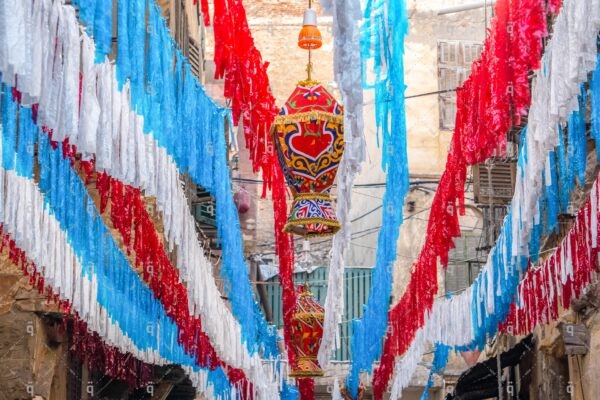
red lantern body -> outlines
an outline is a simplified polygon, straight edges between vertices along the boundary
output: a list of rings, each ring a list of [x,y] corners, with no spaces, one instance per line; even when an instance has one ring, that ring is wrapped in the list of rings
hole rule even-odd
[[[324,309],[314,298],[308,287],[300,286],[293,318],[292,319],[292,335],[291,340],[296,356],[295,362],[291,369],[290,377],[310,377],[323,376],[323,372],[318,362],[317,357],[321,342],[323,333]]]
[[[339,231],[340,225],[336,218],[329,192],[334,181],[344,148],[343,129],[343,108],[320,84],[308,81],[298,85],[276,118],[273,127],[274,140],[279,158],[288,184],[292,190],[294,200],[285,230],[305,237],[324,236],[331,235]]]

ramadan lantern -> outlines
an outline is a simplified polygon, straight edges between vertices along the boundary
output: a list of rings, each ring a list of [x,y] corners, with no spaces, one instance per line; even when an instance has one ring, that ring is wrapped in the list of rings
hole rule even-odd
[[[305,237],[326,236],[335,234],[340,229],[329,193],[335,179],[344,148],[343,131],[343,108],[322,85],[315,81],[307,80],[299,83],[275,119],[273,127],[274,140],[280,162],[294,198],[289,216],[284,230]]]
[[[344,148],[343,131],[343,108],[329,92],[319,83],[311,79],[312,64],[311,59],[311,51],[322,47],[322,37],[317,25],[317,16],[308,0],[308,9],[304,12],[303,26],[298,37],[298,47],[308,51],[307,80],[299,82],[275,120],[272,129],[276,150],[288,185],[291,189],[294,198],[290,213],[284,230],[304,237],[327,236],[335,234],[340,229],[329,193],[334,181]]]
[[[323,333],[324,311],[323,307],[315,300],[307,285],[299,286],[296,304],[292,321],[292,330],[291,343],[296,355],[294,364],[291,367],[290,377],[296,377],[301,378],[323,376],[323,371],[318,362],[317,357],[320,346]]]

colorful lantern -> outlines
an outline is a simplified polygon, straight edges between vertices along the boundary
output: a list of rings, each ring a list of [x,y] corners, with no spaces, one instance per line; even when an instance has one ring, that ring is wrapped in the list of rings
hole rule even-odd
[[[299,286],[297,297],[296,307],[292,319],[292,335],[291,340],[296,356],[295,362],[292,366],[289,376],[301,378],[323,376],[323,371],[318,362],[317,357],[320,346],[323,333],[324,311],[323,307],[315,300],[307,285]]]
[[[343,108],[321,84],[308,80],[299,83],[275,120],[273,127],[274,140],[279,158],[288,184],[291,188],[294,196],[292,207],[285,230],[305,237],[334,235],[341,227],[336,218],[329,192],[334,181],[344,148],[343,131]]]

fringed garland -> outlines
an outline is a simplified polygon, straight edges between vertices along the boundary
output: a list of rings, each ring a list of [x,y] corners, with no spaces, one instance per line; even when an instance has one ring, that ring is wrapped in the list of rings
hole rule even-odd
[[[474,333],[472,342],[465,336],[468,347],[481,343],[485,336],[496,333],[499,324],[506,316],[513,299],[512,292],[516,295],[519,273],[528,267],[528,258],[521,254],[529,248],[533,259],[537,258],[540,235],[555,230],[559,208],[559,196],[568,200],[574,177],[579,175],[580,184],[585,167],[581,153],[585,153],[585,149],[582,131],[583,117],[577,110],[569,116],[570,145],[568,155],[563,140],[555,141],[561,135],[560,129],[547,129],[546,121],[566,121],[569,109],[583,109],[585,104],[585,92],[580,97],[580,102],[576,101],[580,88],[579,79],[585,80],[587,73],[594,68],[596,58],[595,37],[599,10],[589,3],[564,2],[568,15],[584,15],[592,22],[588,25],[577,22],[577,29],[582,31],[576,44],[569,49],[574,60],[579,60],[574,67],[580,71],[574,75],[566,72],[573,71],[574,66],[562,66],[553,70],[551,75],[540,74],[534,83],[534,102],[529,114],[530,128],[524,136],[520,154],[518,179],[512,210],[505,220],[497,245],[491,252],[487,263],[472,289],[474,293],[466,293],[456,297],[472,296]],[[565,14],[560,14],[556,22],[553,39],[548,46],[544,60],[546,66],[553,60],[563,59],[567,51],[563,46],[566,33],[575,29],[567,27]],[[565,91],[549,93],[550,81],[554,87],[561,84]],[[445,320],[445,330],[452,330],[454,325],[452,320]],[[546,216],[546,225],[542,226],[543,212]],[[568,204],[563,199],[560,209]],[[430,341],[439,341],[439,337],[432,337]],[[545,295],[550,288],[541,288]],[[549,150],[558,143],[556,151]],[[423,328],[430,330],[429,322]],[[542,186],[538,181],[543,174]],[[534,208],[525,204],[535,204]],[[571,160],[567,164],[567,155]],[[592,195],[590,202],[595,201]],[[569,173],[569,163],[572,169]]]
[[[239,387],[242,396],[252,393],[252,389],[246,380],[243,372],[222,364],[221,360],[216,357],[214,350],[205,334],[201,330],[201,326],[198,319],[197,323],[186,323],[176,316],[179,311],[166,307],[167,315],[174,317],[174,321],[177,323],[181,333],[174,336],[172,334],[170,340],[172,344],[173,337],[177,337],[187,351],[195,356],[196,362],[200,365],[209,367],[211,372],[223,365],[233,384]],[[40,158],[45,159],[43,155],[49,151],[55,153],[61,153],[58,158],[50,156],[46,163],[41,163],[41,171],[40,176],[42,180],[41,185],[45,186],[42,181],[47,178],[61,186],[61,182],[69,182],[70,192],[70,196],[77,197],[77,178],[73,171],[68,171],[70,164],[74,159],[74,148],[65,143],[61,146],[62,152],[58,148],[58,143],[49,143],[45,134],[40,134],[40,143],[38,147]],[[19,131],[12,132],[5,130],[3,137],[4,150],[10,150],[9,145],[15,141],[5,140],[10,137],[14,138],[18,135],[23,143],[27,143],[27,146],[19,146],[17,156],[14,165],[18,174],[31,177],[33,170],[33,153],[31,150],[36,146],[35,137],[35,127],[32,120],[33,116],[30,109],[18,108],[19,120]],[[60,194],[58,198],[56,193],[61,193],[59,187],[55,187],[51,192],[50,198],[55,200],[56,204],[60,204],[56,214],[64,218],[72,218],[73,212],[67,213],[72,216],[70,217],[59,210],[65,202],[61,200]],[[157,326],[151,330],[158,332],[162,327],[163,335],[169,338],[169,326],[162,323],[160,317],[156,320]],[[72,227],[68,230],[75,236],[78,230],[80,234],[87,235],[97,233],[97,229],[92,228],[92,230],[85,228],[83,232],[77,227]],[[159,291],[160,287],[154,285],[155,293],[164,303],[164,295],[172,291],[164,287]],[[3,97],[3,106],[11,101],[11,95],[8,90]],[[8,121],[16,119],[14,115],[4,113],[3,120]],[[88,214],[93,213],[94,205],[88,201],[86,208]],[[52,177],[60,176],[64,172],[73,176],[56,180]],[[31,168],[19,171],[19,164],[28,165]],[[110,240],[104,245],[109,255],[111,247]],[[68,285],[62,289],[70,292],[74,288]],[[89,251],[88,255],[94,255],[95,251],[92,245]],[[183,301],[180,305],[180,311],[182,306],[187,310],[187,302]],[[70,274],[67,273],[58,280],[68,279]],[[80,219],[80,224],[85,225],[86,218]],[[84,239],[84,242],[92,243],[93,239]],[[163,280],[168,278],[168,273],[162,276]],[[50,144],[54,146],[56,150],[50,150]],[[145,276],[150,271],[144,268]],[[60,169],[56,171],[51,170],[52,167]],[[161,269],[158,264],[152,267]],[[81,244],[81,238],[75,240]],[[63,161],[59,161],[62,157],[66,157]],[[60,167],[61,162],[66,169]],[[195,330],[192,332],[184,333],[189,330]],[[106,238],[106,234],[99,236]],[[73,208],[77,208],[73,203]],[[98,217],[93,219],[98,221]],[[112,307],[113,312],[116,307]],[[19,212],[14,214],[18,216]],[[118,261],[113,258],[112,256],[113,261]],[[144,267],[149,266],[146,263]],[[142,252],[137,255],[141,256]],[[14,160],[14,156],[10,159]],[[148,333],[147,328],[145,333]]]
[[[91,129],[93,134],[98,133],[98,140],[90,140],[90,128],[83,129],[85,135],[71,135],[78,145],[85,146],[91,142],[96,143],[97,152],[95,156],[98,170],[105,169],[121,179],[142,188],[148,193],[157,197],[158,207],[164,217],[166,233],[169,239],[169,245],[177,244],[178,255],[177,259],[182,278],[188,283],[188,289],[194,312],[206,316],[206,296],[210,293],[219,293],[212,279],[200,278],[201,274],[211,274],[210,264],[205,258],[196,238],[193,223],[185,211],[189,208],[178,181],[178,172],[172,161],[151,137],[143,135],[144,120],[129,111],[128,105],[130,101],[128,84],[122,85],[123,93],[115,91],[116,86],[114,68],[107,64],[94,67],[93,60],[84,62],[84,82],[97,82],[86,77],[98,74],[97,87],[82,91],[83,98],[82,107],[89,111],[90,105],[100,106],[98,129]],[[53,123],[54,137],[65,138],[65,126],[55,123],[66,119],[56,118],[56,112],[75,117],[79,113],[70,111],[78,105],[73,101],[65,103],[65,107],[59,110],[49,98],[42,96],[46,102],[40,109],[40,119]],[[70,80],[60,79],[62,75],[42,74],[36,79],[33,75],[19,76],[18,84],[35,92],[33,88],[42,87],[48,92]],[[260,377],[262,367],[255,354],[250,361],[246,352],[229,357],[231,350],[229,346],[218,345],[228,362],[240,364],[259,375],[252,377],[264,382]],[[64,19],[60,26],[64,28],[77,27],[74,14],[69,7],[42,1],[40,7],[47,7],[40,12],[52,12],[55,16],[53,21]],[[227,337],[220,332],[240,332],[234,328],[238,323],[227,322],[231,314],[219,303],[218,313],[229,317],[220,319],[226,329],[219,329],[217,324],[209,324],[209,332],[212,340],[217,344]],[[53,71],[78,72],[70,68],[65,68],[52,57],[55,61],[43,66]],[[85,55],[93,54],[93,43],[83,35],[84,60],[91,60]],[[51,36],[31,41],[42,44],[47,40],[55,41]],[[70,39],[69,35],[57,37],[59,45]],[[68,89],[60,92],[67,101],[70,97]],[[63,45],[70,49],[77,48],[77,43]],[[77,90],[76,85],[70,92],[76,100]],[[36,97],[23,93],[23,100]],[[5,73],[2,78],[6,80],[12,76]],[[111,128],[113,137],[117,140],[110,143]],[[90,159],[89,153],[84,153],[84,158]],[[81,127],[90,125],[85,120]],[[234,340],[228,343],[238,343],[242,340]],[[128,35],[121,35],[120,39],[124,40]],[[47,51],[46,47],[42,46],[41,51]],[[31,54],[35,60],[37,52]],[[70,60],[65,57],[65,65]],[[122,68],[117,64],[117,72]],[[97,111],[88,113],[98,115]],[[240,362],[238,356],[244,356]],[[210,167],[203,170],[210,172]],[[48,21],[46,16],[42,21]],[[130,135],[130,140],[124,135]]]
[[[371,87],[375,89],[375,107],[377,131],[382,138],[382,169],[387,172],[386,181],[386,188],[383,199],[382,227],[379,233],[375,266],[372,285],[362,319],[353,321],[351,345],[352,361],[351,370],[347,380],[347,387],[352,396],[356,396],[358,392],[360,371],[372,372],[373,362],[381,355],[382,341],[386,334],[387,314],[391,292],[393,267],[397,254],[397,241],[402,220],[403,206],[409,183],[406,141],[405,90],[403,57],[404,51],[404,38],[408,31],[408,18],[405,2],[379,0],[368,4],[364,14],[364,23],[361,34],[361,56],[364,71],[367,60],[374,59],[375,81]],[[367,76],[362,76],[366,83]]]
[[[386,338],[381,364],[375,372],[374,385],[376,399],[380,398],[391,376],[395,357],[405,352],[417,331],[425,322],[424,314],[431,310],[437,290],[437,257],[446,265],[448,252],[453,245],[452,238],[459,236],[458,213],[462,208],[466,175],[466,166],[484,161],[498,149],[503,149],[508,127],[524,113],[529,97],[527,75],[530,70],[538,68],[542,45],[540,40],[546,33],[545,11],[541,0],[531,0],[528,4],[516,3],[509,5],[506,0],[496,3],[496,14],[481,57],[474,63],[471,75],[456,94],[458,107],[455,133],[453,137],[445,171],[442,176],[432,206],[425,245],[412,270],[412,276],[405,293],[398,304],[389,311],[389,329],[397,333]],[[517,35],[508,35],[507,25],[512,26]],[[492,95],[484,95],[483,91],[492,89]],[[514,115],[509,108],[509,104],[513,104]],[[511,93],[506,90],[509,85],[513,89]]]
[[[129,78],[130,84],[132,110],[144,117],[143,132],[152,135],[173,159],[180,171],[189,173],[192,179],[214,195],[217,205],[217,225],[223,249],[221,276],[224,280],[229,297],[233,313],[242,326],[248,351],[252,354],[259,349],[264,349],[267,357],[277,356],[276,339],[266,322],[254,297],[248,275],[248,269],[244,259],[241,233],[232,227],[239,226],[239,218],[234,204],[229,173],[227,166],[223,133],[228,112],[218,106],[207,95],[192,73],[191,66],[176,45],[156,4],[142,0],[130,0],[128,4],[117,4],[117,22],[120,33],[117,38],[117,78],[121,88]],[[78,146],[83,153],[92,151],[83,146]],[[136,44],[148,42],[147,53],[143,45]],[[125,171],[128,175],[136,173],[134,169]]]
[[[126,382],[131,390],[143,387],[152,382],[153,377],[152,366],[138,357],[141,354],[143,358],[148,353],[137,351],[138,358],[129,351],[131,347],[124,351],[116,347],[106,343],[105,339],[79,316],[78,312],[73,308],[68,300],[60,297],[54,292],[52,287],[46,285],[44,276],[37,267],[15,243],[7,232],[0,225],[1,247],[8,247],[9,257],[15,265],[20,266],[25,276],[29,277],[30,285],[38,290],[42,294],[47,294],[48,298],[57,303],[59,308],[70,315],[74,323],[73,335],[70,339],[69,350],[73,352],[81,362],[85,362],[90,370],[98,370],[108,376]],[[211,398],[222,399],[235,399],[232,394],[236,390],[227,382],[227,378],[221,370],[207,371],[193,371],[185,367],[184,368],[198,390],[203,391]],[[115,325],[112,332],[120,330]],[[165,365],[169,362],[164,362],[159,365]]]
[[[537,325],[549,323],[558,319],[560,310],[569,308],[573,300],[579,298],[587,285],[591,283],[593,274],[600,272],[598,265],[598,239],[599,229],[598,220],[600,212],[598,200],[600,196],[600,175],[594,183],[590,193],[590,197],[579,211],[573,225],[554,253],[549,257],[537,268],[530,268],[526,273],[517,290],[518,300],[512,304],[508,315],[500,327],[500,331],[514,335],[526,334],[533,331]]]
[[[122,320],[117,324],[112,320],[119,315],[112,315],[97,301],[102,299],[103,288],[98,285],[98,280],[85,271],[75,254],[53,213],[43,206],[44,200],[34,183],[29,179],[18,176],[15,172],[2,169],[0,173],[0,179],[3,183],[0,187],[2,203],[0,207],[0,220],[3,224],[3,233],[11,235],[16,246],[26,251],[31,261],[45,266],[37,270],[44,279],[37,279],[38,290],[43,290],[46,284],[52,288],[51,296],[65,306],[69,305],[68,312],[75,312],[85,320],[93,331],[98,333],[108,345],[114,346],[124,353],[131,352],[137,358],[149,364],[165,365],[175,363],[181,363],[182,360],[164,358],[159,354],[167,350],[164,346],[157,348],[142,340],[135,330],[131,330],[131,321]],[[203,390],[213,383],[222,388],[223,383],[219,376],[220,367],[215,371],[202,370],[182,363],[192,382],[199,390]],[[225,381],[229,393],[236,390]],[[129,325],[128,334],[121,328]],[[121,294],[118,300],[124,301]],[[51,267],[59,264],[60,268]]]
[[[73,319],[73,335],[69,340],[69,351],[73,351],[79,361],[86,364],[88,369],[100,371],[106,376],[126,382],[130,390],[143,387],[152,382],[153,375],[152,366],[136,358],[130,353],[123,353],[118,349],[105,343],[97,333],[88,328],[87,324],[80,318],[76,312],[71,313],[71,307],[68,301],[59,298],[54,294],[53,289],[45,284],[44,279],[37,269],[36,265],[27,259],[26,255],[0,226],[0,251],[7,249],[11,262],[20,268],[25,277],[29,278],[29,284],[42,295],[47,295],[48,299],[57,303],[59,310],[62,310]],[[68,329],[64,320],[65,325],[61,329]]]
[[[199,318],[194,318],[188,308],[187,290],[178,280],[178,272],[171,264],[147,212],[138,190],[125,185],[105,174],[99,174],[97,181],[100,197],[100,210],[107,206],[110,190],[111,210],[110,216],[115,227],[122,235],[127,252],[135,255],[136,263],[142,270],[142,277],[162,303],[167,313],[177,325],[180,332],[179,338],[190,353],[194,354],[199,365],[206,365],[215,368],[222,364],[203,329]],[[253,392],[241,371],[227,366],[227,374],[238,377],[239,384],[248,388],[241,393]],[[76,162],[76,148],[65,141],[62,145],[63,155],[71,160],[72,165]],[[22,131],[29,126],[34,127],[31,118],[36,118],[26,109],[19,109],[19,115],[30,115],[29,120],[21,121],[20,127]],[[226,338],[229,333],[228,348],[235,342],[239,348],[242,344],[231,336],[233,330],[231,326],[225,326],[222,331]],[[94,160],[87,162],[82,162],[79,164],[89,179],[94,170]],[[35,142],[21,139],[20,143],[27,143],[27,148],[33,148]],[[242,349],[233,347],[233,354],[243,354]],[[132,231],[135,231],[134,240],[132,240]],[[23,137],[23,132],[19,132],[19,137]],[[222,320],[224,316],[219,316],[218,321]],[[17,158],[18,167],[21,158]]]

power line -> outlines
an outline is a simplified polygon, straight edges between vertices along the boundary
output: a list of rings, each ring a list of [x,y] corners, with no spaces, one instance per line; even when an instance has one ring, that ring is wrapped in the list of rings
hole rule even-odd
[[[232,181],[237,183],[258,184],[264,184],[264,181],[260,179],[244,178],[232,178]],[[353,188],[368,188],[385,187],[387,183],[383,182],[378,182],[376,183],[353,184]],[[436,184],[439,183],[439,180],[418,180],[410,182],[411,187],[413,185]],[[335,183],[332,187],[338,187]]]

